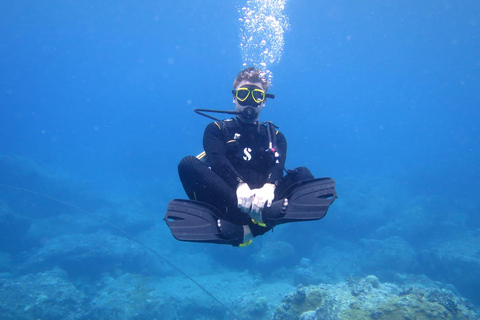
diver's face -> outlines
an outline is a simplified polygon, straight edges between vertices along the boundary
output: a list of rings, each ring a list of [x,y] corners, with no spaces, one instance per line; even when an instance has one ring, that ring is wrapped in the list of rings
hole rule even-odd
[[[236,97],[235,93],[233,96],[233,102],[235,105],[236,111],[242,112],[245,108],[250,107],[252,107],[255,111],[256,115],[250,119],[246,119],[240,115],[238,117],[243,121],[247,123],[254,123],[258,121],[260,114],[261,109],[266,106],[265,105],[266,99],[259,104],[251,103],[253,105],[245,104],[245,101],[241,104]],[[236,90],[243,87],[248,86],[254,86],[261,90],[266,91],[265,90],[261,82],[251,82],[247,80],[242,80],[237,86],[235,89]]]

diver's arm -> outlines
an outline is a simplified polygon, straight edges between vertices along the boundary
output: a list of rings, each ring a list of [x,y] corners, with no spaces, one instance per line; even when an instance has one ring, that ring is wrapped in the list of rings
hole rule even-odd
[[[259,221],[261,221],[261,212],[264,207],[270,207],[274,199],[276,186],[278,182],[283,176],[283,171],[285,163],[287,147],[286,140],[283,134],[277,131],[276,136],[276,151],[279,157],[275,157],[274,163],[268,168],[268,177],[266,183],[261,188],[252,190],[255,195],[252,202],[251,211],[249,214],[252,219]]]
[[[237,204],[241,211],[246,213],[250,211],[254,195],[253,191],[244,180],[231,163],[226,156],[225,138],[220,124],[215,122],[208,125],[205,131],[203,145],[204,143],[204,148],[210,162],[211,167],[213,171],[227,182],[232,188],[236,190]]]
[[[214,122],[208,125],[205,130],[203,140],[203,145],[213,171],[228,183],[232,188],[237,189],[240,183],[245,181],[240,175],[226,156],[225,138],[220,123]]]

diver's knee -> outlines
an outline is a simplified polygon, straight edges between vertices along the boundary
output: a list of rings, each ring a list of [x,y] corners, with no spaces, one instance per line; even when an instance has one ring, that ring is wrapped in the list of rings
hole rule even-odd
[[[180,175],[184,174],[188,175],[189,174],[199,166],[198,162],[201,162],[196,157],[192,156],[186,156],[179,162],[178,167],[178,172]]]
[[[191,156],[186,156],[179,162],[178,167],[178,168],[182,168],[191,166],[195,161],[195,160],[199,160],[195,158],[197,157]]]
[[[297,176],[296,178],[300,181],[308,180],[310,179],[314,179],[314,177],[310,170],[308,168],[304,167],[298,167],[294,170],[297,172]]]

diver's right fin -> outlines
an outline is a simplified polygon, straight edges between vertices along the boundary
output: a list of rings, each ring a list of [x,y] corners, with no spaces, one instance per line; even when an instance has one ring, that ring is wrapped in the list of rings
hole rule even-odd
[[[200,242],[223,244],[228,244],[241,247],[243,238],[243,226],[234,224],[218,217],[221,215],[217,208],[209,204],[198,201],[178,199],[172,199],[169,204],[164,219],[176,239],[181,241]]]
[[[266,209],[262,214],[264,222],[271,226],[291,222],[317,220],[322,219],[326,214],[330,206],[337,197],[334,180],[330,178],[317,178],[299,182],[293,185],[285,191],[280,200],[274,202],[271,207]],[[289,201],[285,210],[282,210],[283,203],[285,198]]]

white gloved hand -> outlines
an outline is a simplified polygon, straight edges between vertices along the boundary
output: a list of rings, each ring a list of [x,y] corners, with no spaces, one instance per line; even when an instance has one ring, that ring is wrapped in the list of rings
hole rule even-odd
[[[251,190],[247,183],[241,182],[238,186],[236,191],[237,199],[237,203],[238,207],[242,212],[246,213],[250,212],[254,196],[254,192]]]
[[[265,206],[270,207],[272,204],[274,197],[275,185],[270,183],[266,183],[262,188],[253,190],[255,194],[252,204],[251,214],[250,216],[254,219],[258,221],[262,221],[260,213]],[[255,219],[254,216],[256,217],[260,216],[260,219]]]

